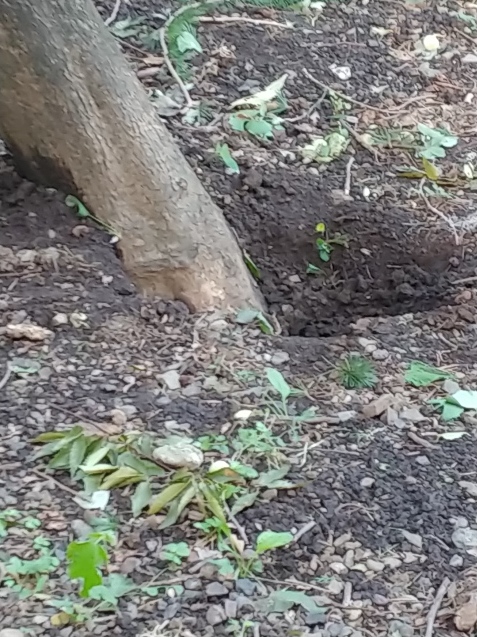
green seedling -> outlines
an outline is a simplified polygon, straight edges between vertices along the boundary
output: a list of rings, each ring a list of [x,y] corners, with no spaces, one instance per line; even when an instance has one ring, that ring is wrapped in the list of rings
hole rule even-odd
[[[229,125],[234,131],[241,132],[246,132],[260,139],[272,139],[276,131],[284,130],[282,123],[283,119],[274,112],[267,111],[266,105],[260,108],[239,110],[233,113],[229,116]]]
[[[82,220],[89,219],[101,227],[109,234],[116,237],[120,238],[120,234],[108,223],[102,221],[92,214],[80,200],[76,197],[72,195],[68,195],[65,199],[65,204],[69,207],[75,210],[78,217]]]
[[[238,312],[235,319],[238,324],[244,325],[249,324],[256,323],[260,329],[264,334],[270,335],[274,334],[274,328],[262,312],[257,310],[251,309],[246,309]]]
[[[215,153],[222,161],[225,165],[231,172],[235,174],[239,174],[240,170],[238,165],[236,161],[232,156],[229,147],[226,143],[217,143],[215,147]]]
[[[348,236],[337,233],[331,236],[328,232],[325,222],[318,222],[315,227],[315,231],[318,235],[315,240],[315,244],[317,249],[319,258],[324,262],[329,262],[333,251],[336,245],[348,247]]]
[[[234,637],[247,637],[247,635],[250,635],[254,628],[255,622],[248,620],[242,620],[230,619],[227,624],[226,632]]]
[[[194,522],[194,527],[203,532],[206,536],[206,541],[215,541],[219,550],[223,550],[226,540],[230,534],[228,524],[225,524],[221,519],[214,517],[208,517],[203,522]],[[234,513],[234,509],[232,509],[232,513]]]
[[[170,563],[176,566],[181,566],[184,560],[189,557],[190,553],[190,549],[186,542],[179,542],[177,543],[170,543],[163,546],[160,555],[161,559]]]
[[[197,439],[198,446],[199,445],[202,451],[207,452],[212,451],[216,451],[220,453],[225,456],[229,455],[230,449],[227,437],[221,434],[209,434],[201,436]]]
[[[376,384],[378,379],[374,365],[365,358],[359,355],[350,355],[338,364],[336,370],[340,381],[346,388],[350,389],[365,388],[372,387]]]
[[[101,569],[105,567],[108,561],[107,546],[116,544],[116,538],[114,534],[110,532],[105,532],[101,533],[91,533],[85,541],[74,541],[69,544],[67,548],[66,554],[68,562],[68,575],[72,580],[81,579],[81,584],[80,597],[89,597],[92,588],[103,584],[103,578]]]
[[[363,135],[365,141],[374,146],[389,148],[395,148],[414,149],[416,146],[416,137],[414,133],[397,128],[384,128],[376,127],[371,129]]]
[[[308,144],[304,146],[301,150],[302,157],[309,162],[313,161],[319,163],[329,163],[338,158],[345,152],[350,140],[348,130],[339,128],[340,130],[332,132],[323,137],[316,137]]]
[[[234,459],[238,460],[242,458],[264,458],[271,466],[279,466],[285,457],[282,451],[286,446],[284,441],[279,436],[275,436],[271,430],[262,422],[257,422],[254,427],[239,429],[237,436],[232,442],[232,446],[235,451]]]
[[[433,366],[427,364],[421,361],[412,361],[409,365],[404,375],[404,378],[406,382],[415,386],[416,387],[423,387],[428,386],[438,381],[450,378],[454,378],[453,374],[450,373]]]
[[[16,509],[10,508],[0,512],[0,538],[6,537],[8,533],[8,528],[17,524],[22,517],[22,513]]]
[[[246,251],[243,251],[243,258],[246,265],[252,275],[257,281],[261,281],[261,275],[260,270],[250,256]]]
[[[444,158],[446,155],[446,149],[452,148],[458,144],[459,138],[453,135],[443,128],[432,128],[420,123],[417,127],[421,137],[421,147],[417,148],[417,156],[424,158],[430,161],[437,158]]]
[[[57,569],[60,563],[59,559],[51,553],[49,546],[45,546],[45,543],[37,543],[34,547],[39,552],[39,557],[27,560],[22,559],[17,556],[10,557],[4,564],[4,569],[3,584],[17,594],[21,600],[22,599],[42,593],[48,581],[48,576]]]
[[[306,269],[306,274],[311,275],[315,275],[322,274],[324,273],[322,269],[310,263],[308,263]]]

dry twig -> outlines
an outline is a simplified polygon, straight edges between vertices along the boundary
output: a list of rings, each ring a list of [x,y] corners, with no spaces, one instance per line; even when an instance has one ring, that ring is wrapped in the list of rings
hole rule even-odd
[[[110,16],[104,22],[105,26],[110,26],[116,19],[118,15],[122,0],[116,0],[114,7]]]
[[[190,108],[194,106],[194,102],[190,96],[189,92],[183,81],[178,74],[170,58],[169,51],[166,40],[166,30],[171,20],[170,18],[159,31],[160,42],[165,63],[171,75],[179,87],[185,99],[187,108]],[[174,17],[176,17],[176,13]]]
[[[248,543],[249,544],[248,538],[244,529],[240,524],[234,515],[231,511],[227,503],[225,501],[224,504],[224,508],[231,521],[232,521],[237,531],[247,547]]]
[[[293,544],[294,543],[298,542],[301,538],[313,528],[316,526],[316,522],[313,520],[304,525],[301,529],[300,528],[294,536],[293,540]]]
[[[293,25],[290,23],[283,23],[268,19],[256,19],[248,17],[236,16],[201,16],[198,21],[205,23],[233,23],[242,22],[259,26],[263,25],[266,26],[272,26],[287,29],[294,29]]]
[[[7,363],[6,371],[0,381],[0,391],[6,385],[11,375],[12,371],[11,367],[9,363]]]
[[[426,628],[425,637],[432,637],[434,630],[434,625],[437,613],[442,603],[444,597],[449,587],[450,583],[450,579],[446,577],[442,582],[436,594],[433,602],[428,614]]]
[[[351,185],[351,171],[353,164],[355,160],[353,156],[348,160],[348,162],[346,168],[346,176],[344,188],[344,193],[345,197],[350,195]]]

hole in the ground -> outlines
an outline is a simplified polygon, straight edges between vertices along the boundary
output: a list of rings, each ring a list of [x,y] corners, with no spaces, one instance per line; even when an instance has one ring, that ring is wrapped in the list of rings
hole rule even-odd
[[[435,219],[425,218],[383,200],[372,202],[357,201],[334,203],[324,183],[318,190],[316,182],[304,174],[288,175],[277,170],[253,193],[245,193],[241,199],[234,199],[227,213],[230,222],[245,241],[245,246],[261,273],[261,288],[271,312],[275,312],[286,334],[305,337],[330,336],[348,331],[349,325],[361,317],[392,315],[431,310],[445,304],[453,304],[456,290],[451,281],[475,274],[477,260],[472,253],[456,245],[452,234],[447,227],[439,226]],[[321,261],[315,245],[315,225],[321,221],[325,223],[331,236],[337,233],[346,234],[349,240],[348,247],[335,246],[328,263]],[[309,263],[321,269],[320,273],[306,274]]]

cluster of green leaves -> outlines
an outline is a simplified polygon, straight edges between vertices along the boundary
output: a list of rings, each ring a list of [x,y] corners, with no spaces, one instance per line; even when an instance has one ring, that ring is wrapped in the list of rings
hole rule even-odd
[[[253,309],[245,309],[239,311],[236,316],[235,319],[238,324],[245,325],[254,323],[258,325],[259,329],[265,334],[270,335],[274,335],[274,329],[272,325],[265,315],[261,311]]]
[[[284,109],[269,111],[265,105],[259,108],[247,109],[243,109],[233,113],[229,117],[229,124],[234,131],[241,132],[246,132],[260,139],[273,139],[275,131],[284,130],[282,123],[283,119],[277,114]]]
[[[419,123],[417,127],[421,137],[421,146],[417,148],[417,155],[428,160],[432,160],[438,158],[444,158],[446,155],[446,149],[451,148],[457,145],[459,139],[444,128],[431,128],[426,125]]]
[[[339,363],[336,369],[340,381],[347,389],[368,388],[373,387],[377,382],[378,379],[375,367],[369,360],[359,355],[349,355]]]
[[[318,235],[315,239],[315,243],[320,260],[324,262],[329,262],[331,258],[331,254],[337,245],[348,247],[348,236],[337,233],[333,235],[329,234],[325,223],[320,222],[315,225],[315,231]]]
[[[195,6],[186,7],[179,11],[168,24],[166,34],[170,58],[176,70],[181,77],[185,80],[190,74],[190,61],[195,54],[202,52],[202,48],[198,40],[195,25],[197,18],[206,13],[209,9],[207,3],[203,3]]]
[[[133,515],[138,515],[152,498],[151,487],[151,480],[165,475],[165,470],[152,460],[153,439],[146,435],[138,433],[123,434],[111,436],[87,434],[79,425],[64,431],[43,433],[33,441],[39,443],[47,443],[35,454],[35,459],[51,456],[48,467],[55,470],[69,470],[73,479],[81,480],[86,494],[92,494],[96,492],[108,491],[114,488],[121,488],[134,484],[138,485],[131,499]]]
[[[31,515],[26,514],[15,508],[8,508],[0,512],[0,539],[6,537],[8,534],[8,529],[13,526],[22,526],[28,530],[33,530],[38,528],[42,525],[39,519]]]
[[[349,131],[345,128],[339,127],[339,130],[334,130],[324,136],[316,137],[308,144],[301,149],[301,154],[305,160],[312,161],[319,163],[329,163],[338,158],[345,152],[349,144]]]
[[[59,559],[51,552],[51,543],[46,538],[40,537],[36,537],[33,541],[33,549],[38,552],[38,557],[30,559],[22,559],[17,556],[11,556],[3,563],[4,571],[2,584],[17,594],[21,600],[43,592],[50,573],[55,572],[60,563]]]

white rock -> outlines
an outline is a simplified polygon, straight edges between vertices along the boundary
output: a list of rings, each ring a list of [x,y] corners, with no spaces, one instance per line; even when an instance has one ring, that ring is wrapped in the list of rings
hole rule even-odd
[[[9,628],[5,628],[5,629],[0,630],[0,637],[25,637],[26,633],[22,632],[21,630]]]
[[[350,79],[351,77],[351,70],[349,66],[340,66],[333,63],[329,68],[333,74],[337,76],[340,80],[345,81]]]
[[[477,530],[469,528],[465,528],[459,527],[453,532],[452,537],[452,541],[457,548],[464,549],[473,549],[477,548]]]
[[[477,56],[476,54],[468,53],[462,59],[462,63],[465,64],[477,64]]]
[[[375,483],[375,479],[374,479],[370,477],[366,477],[361,480],[360,485],[365,488],[369,488],[370,487]]]
[[[382,562],[377,560],[369,559],[366,562],[366,566],[371,570],[375,572],[380,572],[384,570],[385,566],[386,565]]]
[[[170,370],[158,375],[158,377],[162,380],[169,390],[177,390],[181,388],[180,379],[180,374],[175,370]]]
[[[23,339],[31,341],[43,341],[54,335],[52,331],[34,324],[24,323],[19,324],[10,324],[6,326],[6,336],[14,340],[19,340]]]
[[[68,319],[68,315],[64,313],[57,313],[59,314],[55,314],[52,320],[52,325],[55,327],[68,324],[69,320]]]
[[[123,427],[127,422],[127,416],[125,412],[120,409],[112,409],[110,413],[111,420],[116,426]]]
[[[329,583],[327,587],[327,591],[332,595],[340,595],[342,592],[344,587],[344,583],[338,580],[334,579],[332,579]]]
[[[343,575],[347,573],[348,569],[345,564],[344,564],[340,562],[333,562],[329,564],[330,569],[334,571],[335,573],[339,575]]]
[[[404,537],[409,543],[417,548],[421,549],[423,540],[421,535],[414,533],[412,533],[406,530],[402,530],[402,534]]]
[[[465,481],[459,481],[459,486],[461,486],[469,495],[473,497],[477,497],[477,483],[473,482]]]
[[[236,412],[233,417],[236,420],[248,420],[248,418],[252,415],[253,411],[248,409],[244,409]]]
[[[400,567],[403,561],[398,558],[393,557],[389,556],[391,557],[387,557],[383,558],[383,563],[384,561],[385,565],[392,569],[395,569]]]
[[[422,44],[424,48],[426,51],[433,52],[437,51],[440,47],[440,43],[438,38],[436,34],[430,34],[425,36],[422,40]]]
[[[173,468],[179,468],[196,469],[200,467],[204,460],[204,456],[201,450],[190,442],[178,440],[173,442],[164,444],[153,451],[153,458]]]
[[[461,567],[463,564],[463,559],[460,555],[456,554],[455,554],[450,558],[449,563],[449,565],[453,567]]]
[[[272,355],[271,362],[274,365],[280,365],[287,362],[290,358],[290,356],[287,352],[281,351],[277,351]]]
[[[71,323],[75,328],[79,329],[85,326],[86,322],[87,324],[88,317],[85,313],[79,312],[73,312],[72,314],[71,312],[69,319]]]

